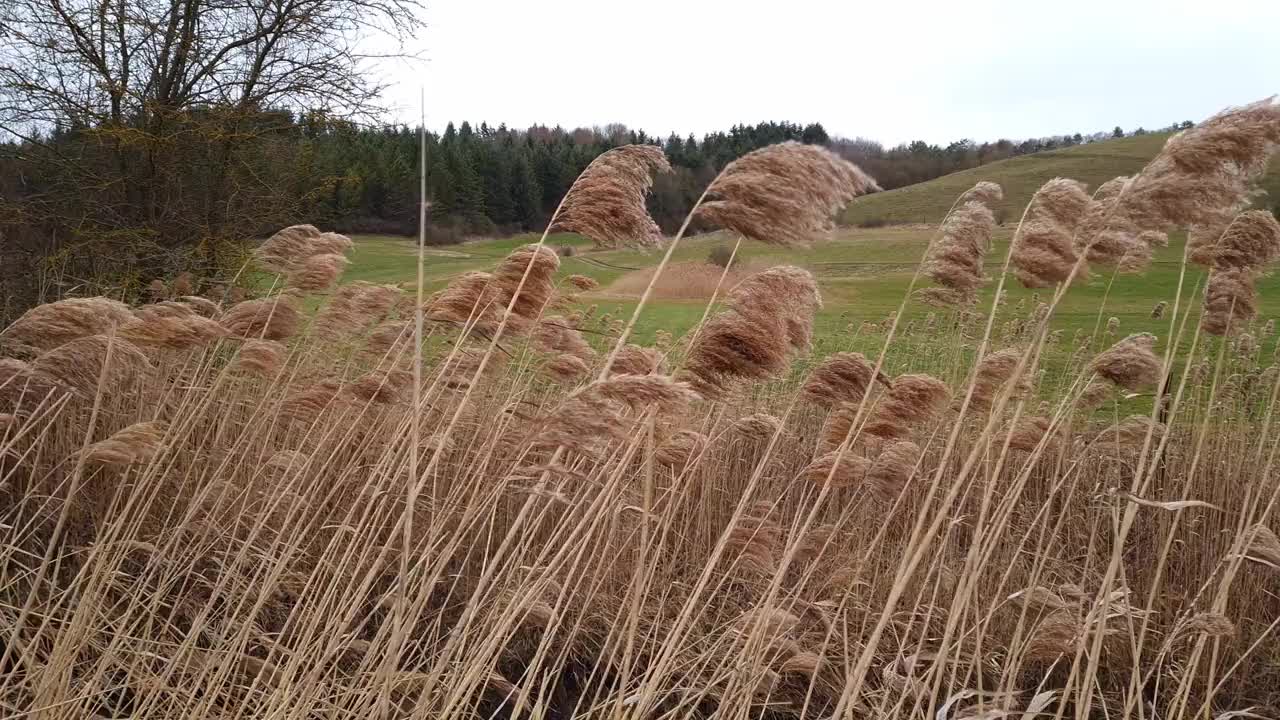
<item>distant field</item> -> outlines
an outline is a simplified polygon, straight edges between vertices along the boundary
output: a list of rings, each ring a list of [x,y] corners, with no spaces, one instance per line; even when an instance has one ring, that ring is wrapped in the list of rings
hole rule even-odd
[[[808,250],[789,250],[745,241],[739,255],[756,266],[790,263],[811,270],[818,279],[825,305],[816,317],[814,358],[839,350],[877,351],[883,338],[858,332],[863,322],[879,322],[898,308],[933,229],[921,226],[841,230],[832,241]],[[1177,290],[1182,240],[1176,237],[1169,248],[1161,251],[1149,271],[1143,276],[1098,274],[1068,291],[1052,326],[1070,336],[1078,330],[1090,333],[1113,316],[1120,320],[1119,333],[1151,332],[1163,338],[1168,335],[1167,320],[1154,320],[1150,315],[1156,302],[1173,302]],[[626,251],[590,251],[587,241],[572,235],[555,235],[547,241],[553,245],[575,245],[579,255],[562,258],[561,275],[582,274],[600,281],[601,291],[579,294],[578,310],[595,306],[594,318],[627,318],[636,302],[611,291],[609,285],[631,269],[655,266],[661,255]],[[413,284],[415,278],[414,247],[410,240],[360,235],[345,281],[359,280]],[[425,271],[427,291],[435,291],[464,270],[491,270],[513,247],[538,240],[535,235],[429,250]],[[652,344],[659,329],[680,336],[701,319],[705,302],[688,300],[659,300],[651,302],[637,325],[637,341]],[[704,261],[712,247],[730,241],[713,235],[686,239],[676,251],[675,261]],[[1260,323],[1280,315],[1280,278],[1269,276],[1260,280]],[[1010,277],[1006,286],[1010,311],[1021,305],[1027,313],[1048,292],[1026,290]],[[998,276],[1013,229],[998,228],[994,246],[988,257],[988,275]],[[1185,277],[1185,300],[1198,310],[1205,273],[1192,266]],[[907,304],[907,317],[919,319],[940,311],[913,301]],[[899,351],[918,343],[910,352],[929,352],[927,335],[894,346]],[[983,296],[983,307],[989,307],[994,290],[994,280]],[[587,326],[607,334],[606,322]],[[593,343],[602,344],[606,335],[592,335]]]
[[[931,181],[855,199],[842,217],[843,223],[854,226],[874,221],[893,223],[937,223],[944,216],[960,193],[980,180],[990,180],[1001,185],[1005,193],[1005,200],[999,207],[1010,223],[1014,223],[1037,188],[1052,177],[1067,177],[1079,180],[1094,188],[1113,177],[1135,173],[1157,154],[1167,138],[1167,134],[1151,134],[1143,136],[1117,139],[1018,157],[947,175]],[[1277,162],[1261,184],[1269,196],[1260,203],[1263,207],[1280,201],[1280,162]]]

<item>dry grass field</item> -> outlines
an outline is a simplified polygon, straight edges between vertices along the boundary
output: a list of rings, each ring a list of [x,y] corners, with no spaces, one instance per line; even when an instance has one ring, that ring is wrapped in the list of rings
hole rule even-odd
[[[153,285],[153,301],[132,306],[107,298],[72,298],[34,308],[0,334],[0,716],[7,718],[1008,718],[1273,718],[1280,710],[1280,542],[1275,324],[1260,313],[1280,249],[1280,223],[1245,204],[1280,140],[1280,106],[1266,102],[1228,111],[1171,140],[1139,173],[1097,186],[1050,178],[1032,193],[1022,218],[998,230],[992,210],[1004,193],[990,182],[959,189],[940,225],[822,244],[835,214],[874,182],[825,150],[787,143],[745,155],[719,175],[695,212],[726,229],[720,237],[660,239],[643,206],[651,175],[666,164],[656,148],[629,145],[602,155],[575,183],[552,226],[610,250],[560,257],[567,235],[426,253],[295,225],[255,250],[253,296],[239,299],[183,276]],[[742,264],[718,277],[699,264],[711,242],[735,248]],[[887,263],[866,274],[824,264]]]

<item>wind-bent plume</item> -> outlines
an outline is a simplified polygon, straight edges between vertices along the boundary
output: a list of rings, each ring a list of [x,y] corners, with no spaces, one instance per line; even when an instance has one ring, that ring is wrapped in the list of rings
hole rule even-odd
[[[1257,271],[1250,267],[1223,267],[1211,269],[1206,287],[1200,326],[1207,333],[1218,336],[1235,334],[1256,317],[1258,296],[1255,283]]]
[[[1054,178],[1043,185],[1037,192],[1013,240],[1010,261],[1014,268],[1014,273],[1024,286],[1031,288],[1051,287],[1067,279],[1078,259],[1074,247],[1076,233],[1090,206],[1090,199],[1081,182],[1064,178]],[[1087,268],[1082,267],[1076,274],[1076,281],[1083,281],[1087,276]]]
[[[86,395],[92,395],[100,388],[104,395],[119,392],[128,392],[152,368],[143,352],[126,340],[99,335],[93,335],[71,341],[43,354],[30,364],[30,372],[43,380],[72,389]]]
[[[140,422],[126,427],[104,440],[89,445],[82,450],[81,456],[85,464],[112,467],[122,467],[148,461],[161,450],[166,427],[160,422]]]
[[[939,379],[924,374],[909,374],[895,378],[889,392],[877,404],[863,429],[869,435],[885,439],[900,439],[909,436],[912,431],[928,423],[946,405],[950,395],[947,385]]]
[[[985,355],[976,370],[973,389],[970,401],[970,407],[983,411],[990,410],[998,393],[1012,377],[1021,358],[1022,350],[1018,348],[1006,348]],[[1028,389],[1025,371],[1016,390],[1020,392]],[[962,401],[961,397],[956,399],[957,404]]]
[[[660,246],[664,240],[661,231],[646,210],[645,198],[653,182],[653,175],[658,172],[670,172],[671,166],[661,148],[650,145],[626,145],[605,152],[590,163],[567,193],[559,213],[550,229],[575,232],[590,238],[597,246],[610,248],[629,247],[643,248]]]
[[[361,280],[339,287],[317,314],[315,325],[316,331],[325,339],[335,339],[345,335],[357,333],[382,321],[405,296],[405,292],[392,285],[376,285]]]
[[[117,336],[138,346],[185,350],[207,345],[229,334],[228,330],[220,323],[188,311],[188,315],[172,314],[160,309],[150,310],[145,307],[139,309],[135,319],[119,327]]]
[[[303,224],[288,227],[279,231],[266,241],[254,249],[254,256],[260,265],[273,272],[287,274],[296,271],[300,265],[313,256],[325,254],[333,254],[342,255],[352,247],[352,241],[345,236],[331,232],[321,233],[315,226]]]
[[[75,339],[105,333],[113,328],[134,320],[134,315],[129,306],[121,302],[104,297],[70,298],[37,306],[27,311],[0,334],[0,338],[41,350],[50,350]]]
[[[807,271],[789,267],[777,267],[747,278],[729,294],[727,310],[711,318],[699,332],[686,360],[684,375],[698,392],[707,398],[718,398],[736,379],[762,380],[779,376],[790,366],[790,350],[807,350],[812,330],[813,311],[822,305],[815,281]]]
[[[676,472],[681,472],[692,462],[696,461],[709,444],[706,436],[696,431],[684,429],[678,431],[661,443],[655,451],[653,457],[655,462]]]
[[[560,354],[555,357],[544,366],[544,371],[552,377],[562,382],[571,383],[580,380],[590,372],[590,368],[580,357],[570,354]]]
[[[1089,263],[1097,265],[1119,265],[1120,272],[1144,272],[1149,265],[1155,247],[1165,247],[1168,243],[1167,234],[1158,230],[1144,229],[1116,210],[1116,204],[1133,178],[1121,176],[1103,183],[1094,194],[1083,222],[1077,233],[1075,246],[1078,255],[1083,253]]]
[[[555,296],[554,275],[560,266],[559,256],[551,248],[529,244],[515,250],[506,257],[493,272],[493,283],[500,294],[503,308],[507,307],[519,287],[519,294],[511,308],[511,317],[508,321],[508,327],[518,332],[526,330],[552,302]]]
[[[814,313],[822,307],[821,296],[815,280],[810,272],[794,266],[777,266],[754,274],[743,280],[730,291],[726,299],[726,306],[745,317],[767,323],[780,316],[785,325],[788,343],[797,351],[807,351],[811,344]]]
[[[839,488],[855,487],[865,479],[872,463],[865,458],[850,452],[831,451],[821,455],[803,470],[803,476],[808,480],[815,483],[824,483],[829,476],[834,487]]]
[[[232,370],[246,374],[267,377],[273,376],[278,373],[284,363],[286,355],[286,347],[275,340],[247,340],[239,350],[231,366]]]
[[[1157,384],[1161,370],[1161,362],[1154,352],[1155,336],[1147,333],[1140,333],[1128,336],[1097,356],[1091,364],[1091,368],[1095,373],[1117,385],[1133,392]]]
[[[978,202],[994,212],[996,204],[1003,200],[1003,190],[999,184],[988,181],[980,181],[961,195],[956,204],[958,207],[970,202]]]
[[[644,375],[657,372],[663,368],[663,354],[655,349],[629,344],[619,350],[610,368],[610,375]]]
[[[287,286],[308,292],[322,292],[331,288],[340,277],[349,261],[343,254],[333,253],[319,253],[303,259],[295,264],[287,273]]]
[[[221,319],[221,323],[232,335],[249,339],[285,340],[296,334],[303,318],[289,297],[279,297],[243,301],[229,308]]]
[[[1248,207],[1253,183],[1265,170],[1270,157],[1280,145],[1280,106],[1270,98],[1242,107],[1228,109],[1194,127],[1171,136],[1161,152],[1136,176],[1118,201],[1113,218],[1114,222],[1160,231],[1189,228],[1189,255],[1197,262],[1208,263],[1213,257],[1203,249],[1214,245],[1236,215]]]
[[[874,368],[861,353],[851,352],[839,352],[831,355],[811,371],[802,388],[802,392],[809,400],[822,407],[830,408],[843,402],[856,403],[861,400],[875,376]]]
[[[599,380],[586,387],[584,391],[626,406],[635,412],[648,407],[655,407],[660,414],[669,415],[680,411],[697,398],[697,394],[693,391],[688,383],[675,381],[670,376],[656,375],[617,375],[605,380]]]
[[[824,148],[791,141],[773,145],[753,151],[730,163],[708,188],[706,201],[697,209],[697,215],[748,238],[771,244],[790,246],[806,246],[827,236],[834,227],[833,216],[858,195],[880,189],[873,179],[856,166]]]
[[[478,331],[488,333],[495,331],[501,319],[505,306],[492,274],[483,272],[467,272],[457,277],[428,303],[425,316],[433,321],[454,323],[460,327],[469,323]]]
[[[595,359],[596,353],[586,341],[578,330],[570,326],[568,320],[560,316],[548,316],[538,322],[532,333],[532,340],[539,349],[551,353],[560,353],[574,356],[587,363]]]
[[[600,287],[599,283],[594,279],[590,277],[578,274],[567,276],[566,281],[577,289],[584,291],[589,291],[597,289]]]
[[[1215,268],[1247,268],[1260,269],[1280,256],[1280,223],[1270,211],[1255,210],[1242,213],[1233,220],[1214,246],[1209,246],[1211,252],[1205,260]]]
[[[920,447],[911,441],[895,441],[887,444],[871,464],[867,474],[868,485],[882,501],[888,502],[896,498],[906,486],[912,476],[921,453]]]
[[[961,205],[948,215],[941,226],[938,239],[930,246],[922,268],[925,275],[951,292],[966,305],[977,301],[977,289],[988,281],[983,269],[983,262],[990,247],[991,237],[995,224],[994,216],[987,206],[976,200],[970,200]]]
[[[770,439],[781,428],[781,421],[776,416],[765,413],[756,413],[742,417],[730,427],[734,433],[749,439],[762,441]]]

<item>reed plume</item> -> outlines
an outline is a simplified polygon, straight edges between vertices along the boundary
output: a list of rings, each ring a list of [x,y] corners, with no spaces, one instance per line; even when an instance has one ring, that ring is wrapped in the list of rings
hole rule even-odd
[[[82,452],[81,456],[85,464],[117,468],[149,461],[162,449],[162,443],[165,433],[165,427],[162,423],[151,421],[132,424],[115,433],[106,439],[86,446]]]
[[[137,318],[120,326],[118,330],[118,336],[140,347],[155,347],[176,350],[185,350],[205,346],[227,336],[229,332],[221,323],[194,313],[189,310],[187,316],[161,311],[148,311],[145,307],[139,309]]]
[[[1235,334],[1256,317],[1258,296],[1255,284],[1257,272],[1249,267],[1223,267],[1211,269],[1206,287],[1200,325],[1206,333],[1219,336]]]
[[[840,352],[829,356],[810,372],[803,385],[801,391],[807,399],[822,407],[829,408],[844,403],[858,403],[865,394],[874,378],[887,383],[887,379],[882,376],[877,377],[874,369],[862,353],[850,352]]]
[[[900,439],[909,436],[913,429],[926,425],[947,404],[950,394],[948,387],[939,379],[923,374],[908,374],[895,378],[888,392],[880,399],[863,429],[866,434],[885,439]]]
[[[749,276],[731,289],[726,298],[727,307],[743,316],[763,324],[769,324],[780,318],[785,326],[787,341],[797,351],[807,351],[811,344],[814,313],[822,307],[821,296],[815,280],[810,272],[794,266],[776,266]]]
[[[1013,377],[1021,358],[1023,350],[1017,348],[1006,348],[986,354],[976,368],[970,402],[970,407],[982,411],[990,410],[999,392]],[[1019,382],[1014,394],[1025,392],[1028,388],[1025,371]],[[962,402],[959,396],[955,402]]]
[[[221,318],[221,323],[231,335],[248,339],[285,340],[296,334],[303,318],[289,297],[277,297],[242,301],[228,309]]]
[[[1114,222],[1159,231],[1181,228],[1189,228],[1189,253],[1196,262],[1209,262],[1213,257],[1208,248],[1214,245],[1235,216],[1247,207],[1253,183],[1266,168],[1268,160],[1280,143],[1280,106],[1270,98],[1238,108],[1230,108],[1192,128],[1170,136],[1161,152],[1133,179],[1115,206]]]
[[[338,404],[340,394],[343,388],[342,383],[334,379],[323,379],[290,395],[283,400],[280,405],[281,416],[304,424],[313,424],[325,410]]]
[[[531,336],[534,343],[538,348],[546,352],[573,355],[587,363],[592,362],[597,354],[577,330],[570,326],[568,320],[560,316],[548,316],[538,322]]]
[[[829,478],[835,488],[845,488],[858,487],[866,478],[872,463],[865,458],[849,451],[841,452],[837,450],[825,453],[817,458],[804,469],[802,474],[809,481],[815,483],[823,483]]]
[[[286,286],[306,292],[323,292],[329,290],[338,280],[349,262],[345,255],[334,253],[320,253],[305,258],[294,264],[287,273]]]
[[[1241,213],[1232,221],[1215,246],[1210,246],[1211,254],[1201,260],[1202,264],[1211,265],[1215,268],[1247,268],[1260,269],[1274,261],[1280,254],[1280,223],[1270,211],[1254,210]]]
[[[731,162],[707,189],[707,200],[697,208],[696,216],[734,231],[745,237],[766,243],[787,246],[806,246],[829,235],[834,226],[832,217],[855,197],[879,188],[873,179],[856,166],[822,147],[791,142],[785,142],[753,151]]]
[[[991,235],[995,226],[994,216],[988,206],[977,200],[968,200],[948,214],[940,228],[937,240],[930,245],[922,269],[924,274],[962,300],[962,304],[970,304],[977,299],[976,291],[988,281],[983,269],[985,256],[990,247]],[[966,195],[975,192],[971,189]]]
[[[0,339],[14,342],[41,350],[50,350],[75,339],[105,333],[118,326],[134,320],[134,315],[128,305],[105,297],[71,298],[37,306],[27,311],[0,334]]]
[[[590,368],[584,360],[578,356],[566,353],[557,355],[544,366],[544,370],[552,377],[561,382],[568,383],[576,382],[587,376],[590,372]]]
[[[292,273],[309,258],[316,255],[333,254],[342,255],[353,246],[350,239],[337,233],[321,233],[315,226],[304,224],[283,228],[255,249],[254,256],[258,263],[268,270],[282,274]]]
[[[890,502],[897,498],[906,487],[912,476],[921,454],[921,448],[913,442],[904,440],[887,443],[869,467],[866,478],[868,485],[881,501]]]
[[[591,239],[597,246],[610,248],[629,247],[643,248],[660,246],[663,241],[662,232],[647,212],[645,199],[656,172],[670,172],[670,164],[661,148],[651,145],[626,145],[608,151],[596,157],[576,180],[563,200],[561,208],[549,230],[564,230],[578,233]]]
[[[130,391],[152,367],[141,350],[125,340],[101,335],[92,335],[67,342],[41,355],[29,365],[31,373],[51,383],[91,396],[98,390],[105,394]]]
[[[776,416],[766,413],[755,413],[742,417],[733,423],[731,430],[736,434],[751,440],[767,440],[777,433],[781,426],[781,421]]]
[[[578,274],[567,276],[566,281],[577,289],[584,291],[591,291],[599,288],[600,286],[596,280],[590,277]]]
[[[342,388],[344,392],[362,402],[379,405],[399,404],[406,402],[412,392],[413,374],[404,370],[393,369],[389,370],[376,370],[368,373]]]
[[[707,437],[701,433],[686,428],[675,432],[661,443],[656,449],[653,456],[655,462],[664,467],[669,468],[676,472],[681,472],[698,459],[707,447],[708,443]]]
[[[1081,182],[1063,178],[1054,178],[1045,183],[1036,193],[1014,237],[1010,258],[1015,275],[1024,286],[1031,288],[1051,287],[1068,279],[1077,261],[1074,245],[1076,233],[1090,205],[1090,198]],[[1087,274],[1083,266],[1076,274],[1076,279],[1083,280]]]
[[[663,366],[663,354],[658,350],[632,344],[628,344],[619,350],[610,368],[610,373],[618,375],[645,375],[661,371]]]
[[[287,352],[285,346],[277,341],[253,339],[243,342],[231,366],[232,371],[264,377],[270,377],[278,374],[283,366]]]
[[[513,330],[521,331],[537,320],[555,297],[554,275],[560,266],[560,259],[553,250],[544,246],[529,244],[515,250],[502,261],[493,273],[493,283],[500,294],[504,309],[515,298],[510,312],[513,317],[508,321]],[[516,288],[520,288],[518,297]]]
[[[427,304],[426,317],[430,320],[455,324],[460,327],[469,325],[479,332],[488,334],[495,332],[502,318],[504,307],[501,295],[492,275],[484,272],[466,272],[454,279],[436,296]]]
[[[1097,356],[1090,365],[1093,372],[1118,386],[1133,392],[1155,385],[1159,378],[1162,366],[1160,360],[1154,352],[1155,336],[1147,333],[1140,333],[1128,336]]]
[[[1004,199],[1002,187],[998,184],[990,181],[980,181],[963,193],[956,202],[956,206],[962,206],[970,202],[978,202],[994,212],[996,204]]]

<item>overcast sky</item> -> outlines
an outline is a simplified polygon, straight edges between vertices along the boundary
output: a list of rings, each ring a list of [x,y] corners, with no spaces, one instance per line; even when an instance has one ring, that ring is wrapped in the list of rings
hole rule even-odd
[[[820,121],[832,135],[861,136],[891,144],[918,138],[940,143],[962,138],[986,140],[1165,125],[1186,119],[1199,120],[1219,110],[1280,92],[1280,2],[1269,0],[1075,0],[1063,2],[996,0],[981,2],[751,0],[523,0],[499,3],[480,0],[424,0],[427,28],[405,48],[421,54],[423,62],[386,62],[381,68],[396,121],[417,123],[419,88],[425,89],[428,127],[441,128],[451,119],[523,127],[536,123],[574,127],[619,122],[663,136],[705,132],[763,120]]]

